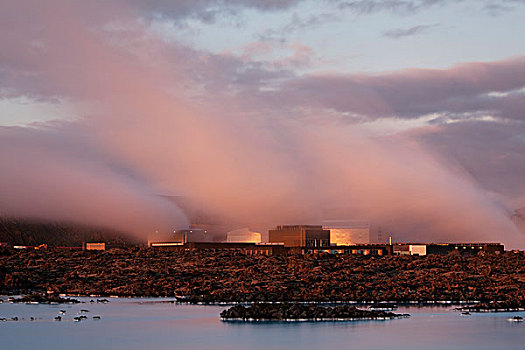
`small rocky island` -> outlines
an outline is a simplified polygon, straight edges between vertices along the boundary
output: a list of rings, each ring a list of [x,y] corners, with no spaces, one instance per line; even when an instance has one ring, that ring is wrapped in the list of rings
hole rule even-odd
[[[222,321],[243,321],[247,322],[260,321],[283,321],[287,322],[296,321],[340,321],[363,320],[384,320],[411,316],[407,314],[396,314],[391,312],[383,311],[362,310],[348,304],[332,307],[325,307],[314,304],[284,303],[255,303],[250,306],[237,305],[221,312],[220,316]]]

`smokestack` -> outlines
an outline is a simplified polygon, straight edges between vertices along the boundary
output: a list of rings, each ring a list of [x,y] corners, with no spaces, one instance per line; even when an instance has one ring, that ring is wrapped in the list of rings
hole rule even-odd
[[[392,236],[389,236],[389,245],[392,245]]]

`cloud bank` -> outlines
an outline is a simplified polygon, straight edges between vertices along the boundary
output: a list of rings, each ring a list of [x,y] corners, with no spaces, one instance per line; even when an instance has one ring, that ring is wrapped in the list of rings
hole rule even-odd
[[[30,129],[32,128],[0,128],[0,158],[2,162],[2,170],[0,174],[0,215],[43,219],[56,221],[84,223],[95,226],[113,228],[126,232],[144,236],[154,230],[164,230],[176,228],[175,224],[183,225],[187,222],[184,214],[170,203],[158,197],[143,180],[132,176],[132,172],[121,167],[105,154],[97,153],[94,147],[80,134],[63,127]]]

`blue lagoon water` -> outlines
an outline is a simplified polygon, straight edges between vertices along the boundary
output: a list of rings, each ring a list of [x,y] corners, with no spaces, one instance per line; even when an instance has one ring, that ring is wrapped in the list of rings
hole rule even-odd
[[[413,317],[384,321],[310,322],[289,323],[275,322],[259,323],[221,322],[218,315],[226,306],[183,305],[167,303],[168,299],[144,299],[110,298],[108,304],[86,303],[71,305],[53,305],[9,304],[4,296],[4,303],[0,305],[0,318],[18,317],[19,321],[0,321],[0,349],[189,349],[223,350],[234,349],[414,349],[525,349],[525,322],[517,323],[507,321],[511,317],[517,315],[525,316],[523,312],[473,314],[469,316],[461,316],[451,307],[399,307],[398,313],[410,313]],[[89,309],[88,320],[74,323],[73,318],[82,309]],[[61,322],[53,321],[58,314],[59,310],[67,310]],[[100,320],[92,320],[93,315],[101,316]],[[88,302],[91,298],[78,298]]]

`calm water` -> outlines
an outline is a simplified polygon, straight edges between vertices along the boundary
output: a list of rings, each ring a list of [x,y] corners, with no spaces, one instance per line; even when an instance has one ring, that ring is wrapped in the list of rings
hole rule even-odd
[[[364,321],[313,323],[226,323],[220,321],[218,315],[226,307],[218,306],[197,306],[163,303],[163,299],[123,299],[109,298],[109,304],[48,305],[0,304],[0,317],[10,318],[16,316],[25,320],[0,322],[0,349],[208,349],[218,350],[233,349],[423,349],[525,349],[525,322],[520,323],[508,322],[507,318],[525,313],[486,313],[463,317],[449,307],[400,308],[397,312],[413,314],[411,318],[385,321]],[[73,322],[73,318],[81,309],[89,309],[88,319],[81,322]],[[62,322],[52,320],[62,308],[67,311]],[[101,315],[101,320],[92,320],[93,315]],[[36,317],[36,321],[30,321],[29,317]],[[90,298],[79,298],[85,302]]]

